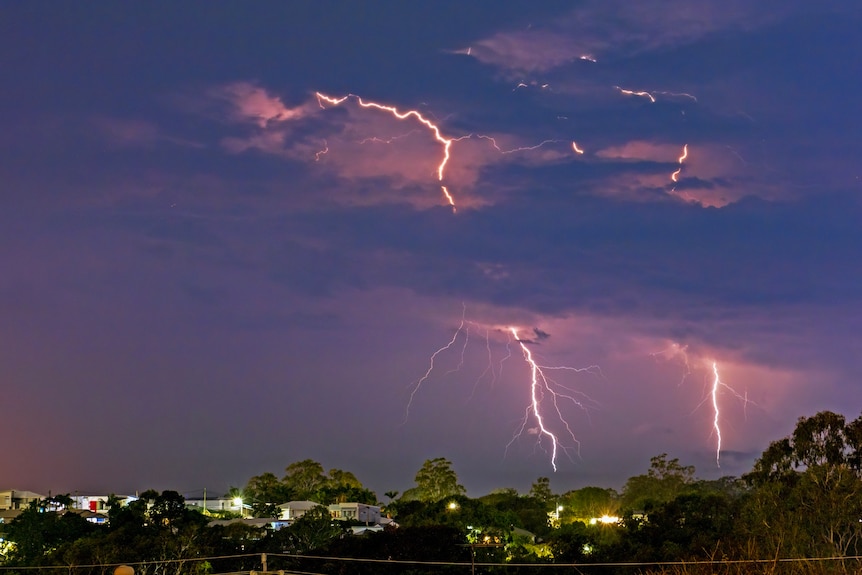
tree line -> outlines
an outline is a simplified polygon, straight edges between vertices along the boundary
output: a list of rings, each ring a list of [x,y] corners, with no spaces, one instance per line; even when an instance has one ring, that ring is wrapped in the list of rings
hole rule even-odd
[[[151,562],[137,567],[142,575],[194,575],[260,569],[258,553],[274,553],[269,569],[294,569],[318,573],[399,573],[464,572],[463,564],[483,572],[532,572],[529,566],[548,563],[577,564],[593,573],[858,573],[862,565],[852,558],[862,553],[862,416],[848,423],[842,415],[826,411],[799,419],[792,435],[771,443],[746,475],[711,480],[697,479],[694,468],[664,454],[653,457],[645,473],[628,478],[621,491],[594,486],[554,494],[547,477],[539,477],[525,495],[509,487],[475,498],[468,497],[448,459],[428,459],[416,473],[414,486],[403,493],[388,491],[382,508],[399,526],[360,535],[349,535],[350,522],[333,521],[325,505],[341,501],[376,503],[378,498],[350,472],[324,468],[310,459],[289,464],[281,480],[272,472],[252,477],[241,491],[257,517],[272,517],[277,503],[304,498],[321,504],[286,529],[259,529],[242,523],[215,524],[199,511],[188,509],[179,493],[148,491],[127,505],[111,500],[108,526],[95,526],[76,513],[64,512],[72,500],[64,495],[34,503],[2,529],[4,567],[30,567],[42,565],[103,565],[124,562]],[[396,561],[429,561],[460,566],[418,567]],[[385,563],[344,563],[320,557],[379,560]],[[234,556],[224,560],[201,561],[201,557]],[[101,573],[97,567],[76,572]],[[818,562],[815,558],[845,558]]]

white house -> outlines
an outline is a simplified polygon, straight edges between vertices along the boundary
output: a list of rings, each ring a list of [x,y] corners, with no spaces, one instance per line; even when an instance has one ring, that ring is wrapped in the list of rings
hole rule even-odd
[[[320,504],[312,501],[292,501],[278,506],[281,511],[279,518],[280,520],[289,521],[295,520],[303,516],[307,512],[315,507],[320,506]]]
[[[350,502],[333,504],[328,506],[331,515],[334,519],[341,520],[349,520],[361,522],[367,525],[378,524],[381,519],[381,508],[377,506],[360,503]]]

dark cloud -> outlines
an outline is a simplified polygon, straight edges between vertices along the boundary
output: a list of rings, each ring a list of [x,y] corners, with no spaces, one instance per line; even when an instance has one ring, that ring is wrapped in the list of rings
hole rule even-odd
[[[857,410],[860,318],[859,87],[859,9],[846,5],[671,2],[649,7],[618,2],[381,4],[359,10],[327,2],[304,5],[273,3],[263,10],[189,3],[158,12],[90,6],[47,11],[34,4],[16,6],[0,26],[0,47],[11,56],[2,95],[1,177],[9,207],[0,217],[0,302],[5,320],[0,357],[22,407],[3,428],[23,440],[9,457],[38,462],[8,478],[23,488],[72,490],[84,483],[103,489],[183,488],[172,481],[238,483],[308,456],[372,479],[374,489],[405,488],[423,459],[442,452],[456,461],[472,491],[530,481],[550,468],[525,415],[527,372],[517,338],[549,366],[602,366],[553,374],[578,393],[564,408],[577,437],[556,481],[619,484],[662,451],[689,456],[707,475],[742,471],[771,440],[786,434],[796,418],[819,408]],[[704,392],[714,362],[749,404],[730,393],[722,397],[727,434],[718,470]],[[79,476],[98,462],[68,458],[57,469],[51,453],[81,453],[85,444],[126,470],[113,477]],[[107,396],[120,408],[107,416],[116,434],[70,416]],[[438,128],[363,105],[357,99],[414,111]],[[405,423],[400,416],[430,361],[433,365]],[[38,401],[45,396],[66,396],[77,410]],[[316,91],[351,99],[322,107]],[[272,416],[282,423],[264,430],[257,422]],[[451,155],[440,181],[446,141]]]

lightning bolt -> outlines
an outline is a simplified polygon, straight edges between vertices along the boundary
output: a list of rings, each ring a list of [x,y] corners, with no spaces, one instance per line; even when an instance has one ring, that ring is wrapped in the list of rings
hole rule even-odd
[[[550,143],[559,143],[560,140],[551,139],[545,140],[537,144],[530,146],[525,146],[504,150],[499,146],[495,138],[490,136],[480,134],[475,136],[477,138],[489,141],[496,151],[502,154],[511,154],[524,151],[529,151],[538,149]],[[473,135],[458,138],[458,140],[473,137]]]
[[[328,144],[326,140],[324,138],[323,142],[324,146],[325,147],[315,153],[315,161],[319,161],[321,157],[329,152]]]
[[[692,372],[688,354],[688,345],[682,345],[676,342],[671,342],[669,347],[661,351],[652,353],[650,355],[655,358],[662,356],[670,360],[680,357],[684,367],[684,370],[678,385],[681,386]]]
[[[654,94],[659,94],[671,96],[681,98],[686,98],[690,99],[696,103],[698,102],[696,97],[688,93],[681,92],[659,91],[655,91]]]
[[[618,86],[614,86],[614,88],[624,95],[627,95],[640,97],[644,97],[649,99],[651,103],[655,103],[656,101],[655,97],[650,93],[646,91],[635,91],[622,88]]]
[[[506,150],[501,148],[493,136],[469,134],[459,137],[447,137],[443,135],[440,127],[418,111],[413,109],[402,111],[393,106],[365,100],[359,96],[352,94],[336,98],[319,92],[315,92],[319,107],[325,110],[327,104],[331,106],[337,106],[341,105],[350,99],[355,99],[360,107],[379,110],[387,113],[399,120],[415,119],[432,133],[434,138],[442,147],[442,157],[437,167],[436,172],[441,191],[447,203],[452,209],[453,213],[457,211],[454,197],[447,186],[443,184],[446,168],[451,158],[451,147],[454,142],[472,138],[477,138],[489,141],[496,151],[502,154],[512,154],[518,152],[535,150],[551,143],[559,143],[560,140],[544,140],[536,145],[519,147]],[[386,139],[375,137],[363,139],[358,143],[363,144],[371,142],[389,144],[410,134],[416,130],[412,130],[405,134]],[[324,140],[326,148],[315,153],[315,160],[319,161],[322,155],[328,153],[329,149]],[[584,154],[583,150],[573,140],[572,149],[577,154]],[[528,86],[522,83],[515,89]],[[544,83],[541,88],[545,89],[550,86]]]
[[[409,410],[416,395],[425,381],[429,378],[435,367],[435,360],[438,355],[451,348],[456,342],[458,337],[464,329],[466,318],[466,306],[464,306],[462,313],[461,322],[449,342],[437,350],[431,355],[429,367],[423,376],[416,381],[412,386],[412,390],[405,411],[405,423],[409,416]]]
[[[503,363],[511,357],[510,342],[515,341],[520,347],[525,361],[530,370],[529,399],[521,423],[506,447],[507,451],[514,442],[525,433],[534,433],[538,435],[538,447],[544,441],[550,444],[548,450],[552,468],[556,472],[559,453],[579,448],[580,444],[563,412],[562,402],[569,402],[586,411],[585,401],[590,401],[585,395],[558,383],[547,374],[552,371],[568,371],[602,376],[599,366],[580,368],[568,366],[549,366],[538,363],[528,345],[529,340],[522,339],[516,327],[493,328],[507,334],[506,354],[497,364],[496,375],[490,341],[490,330],[486,328],[485,345],[489,364],[473,385],[473,395],[479,382],[490,372],[494,381],[501,376]],[[413,385],[405,415],[409,415],[409,410],[421,387],[431,376],[435,369],[438,356],[455,346],[461,334],[465,333],[465,340],[460,352],[460,360],[456,368],[448,371],[444,375],[459,371],[463,365],[469,337],[469,325],[478,325],[466,319],[466,306],[460,323],[450,340],[431,355],[428,369]],[[548,422],[549,417],[565,430],[565,443],[552,429]],[[535,421],[537,427],[528,429],[528,423]]]
[[[716,434],[716,463],[717,467],[720,467],[720,455],[722,438],[720,424],[719,425],[720,416],[720,412],[717,398],[718,394],[719,386],[724,386],[723,382],[721,381],[717,366],[717,362],[713,362],[712,365],[714,376],[711,393],[711,397],[714,415],[713,420],[713,427]]]
[[[411,135],[417,131],[415,130],[410,130],[409,132],[402,134],[390,137],[385,139],[374,136],[364,139],[358,142],[361,145],[372,143],[391,144],[397,140],[407,137]]]
[[[331,97],[316,91],[318,102],[321,109],[326,109],[325,102],[333,106],[341,105],[350,98],[354,98],[361,107],[376,109],[388,113],[399,120],[405,120],[409,118],[413,118],[430,130],[436,141],[442,145],[443,151],[443,156],[437,168],[437,177],[441,185],[441,191],[454,212],[456,208],[454,200],[446,186],[442,184],[446,166],[450,158],[450,150],[453,139],[444,137],[439,127],[416,110],[399,111],[396,107],[371,101],[365,101],[361,97],[351,94],[338,98]]]
[[[555,434],[545,427],[540,408],[541,397],[546,389],[549,390],[548,381],[543,372],[533,358],[531,352],[524,342],[519,337],[516,328],[510,328],[511,333],[516,342],[520,345],[525,359],[529,365],[531,370],[531,386],[530,384],[531,398],[530,408],[533,417],[537,423],[541,434],[546,436],[550,439],[552,447],[551,452],[551,464],[554,470],[557,470],[556,460],[559,442]],[[572,433],[572,438],[577,442]],[[523,424],[526,425],[526,417]],[[524,427],[522,424],[522,431]]]
[[[656,103],[657,100],[653,94],[658,94],[680,98],[688,98],[696,103],[698,101],[696,97],[688,93],[681,92],[661,91],[655,91],[651,92],[645,91],[637,91],[625,89],[615,85],[614,88],[624,95],[643,97],[649,99],[651,103]]]
[[[683,164],[688,156],[688,152],[687,143],[683,147],[682,153],[678,160],[679,168],[671,174],[671,178],[672,182],[676,183],[678,182],[678,178],[682,170]]]
[[[697,360],[698,367],[702,362],[711,366],[712,376],[711,381],[705,385],[709,390],[698,404],[695,411],[708,402],[711,403],[712,413],[712,426],[716,439],[716,465],[720,468],[720,455],[722,446],[721,413],[719,402],[719,394],[723,389],[742,402],[745,410],[749,403],[756,404],[748,398],[747,392],[744,396],[721,380],[717,363],[715,360],[704,361],[702,357]],[[684,365],[684,372],[679,385],[683,384],[688,376],[692,374],[692,364],[689,357],[688,346],[675,342],[671,342],[668,348],[649,354],[655,358],[662,357],[671,360],[679,358]]]

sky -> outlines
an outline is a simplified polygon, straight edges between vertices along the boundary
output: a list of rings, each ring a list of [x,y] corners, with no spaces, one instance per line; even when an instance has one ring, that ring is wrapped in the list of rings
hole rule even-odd
[[[152,488],[211,494],[307,458],[351,472],[376,493],[409,489],[424,460],[445,456],[472,497],[510,486],[523,493],[541,476],[559,493],[590,485],[619,488],[662,453],[694,467],[700,479],[744,474],[770,442],[790,434],[798,418],[831,409],[855,420],[862,409],[862,226],[862,99],[862,7],[856,2],[626,1],[324,2],[6,3],[0,10],[0,198],[0,387],[2,394],[0,488],[58,492],[130,492]]]

